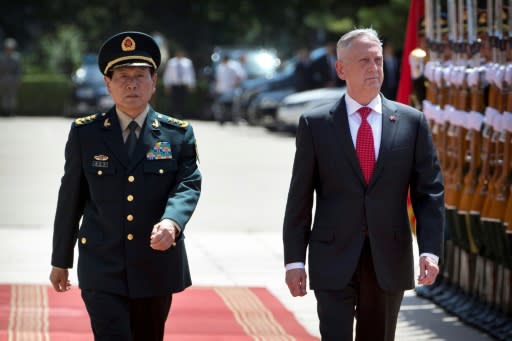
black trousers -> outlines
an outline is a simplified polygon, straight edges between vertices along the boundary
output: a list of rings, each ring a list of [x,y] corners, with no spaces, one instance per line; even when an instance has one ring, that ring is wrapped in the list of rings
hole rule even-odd
[[[353,341],[354,317],[356,320],[356,341],[394,341],[397,320],[404,291],[394,292],[386,292],[379,287],[375,273],[368,238],[364,245],[357,268],[348,286],[340,290],[314,290],[317,301],[317,310],[320,322],[320,331],[323,341]]]
[[[161,296],[135,299],[100,291],[92,290],[82,290],[81,294],[90,318],[95,341],[109,341],[113,340],[126,341],[163,341],[165,323],[172,303],[172,295]]]

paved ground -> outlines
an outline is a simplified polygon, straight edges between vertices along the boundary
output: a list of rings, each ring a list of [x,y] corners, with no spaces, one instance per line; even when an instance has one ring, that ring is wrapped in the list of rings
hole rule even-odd
[[[267,287],[294,313],[299,321],[314,335],[318,335],[314,297],[311,292],[305,298],[292,298],[285,287],[282,260],[281,227],[294,150],[294,139],[289,136],[268,133],[260,128],[228,125],[221,127],[211,122],[192,122],[197,136],[203,177],[203,193],[195,215],[187,227],[187,244],[194,285],[242,285]],[[71,120],[64,118],[39,118],[17,117],[0,119],[0,283],[48,283],[52,227],[58,188],[63,169],[64,146]],[[412,291],[406,293],[399,318],[396,340],[462,340],[466,341],[489,340],[485,335],[459,322],[457,318],[448,315],[428,301],[418,298]],[[76,273],[72,271],[72,282],[76,286]]]

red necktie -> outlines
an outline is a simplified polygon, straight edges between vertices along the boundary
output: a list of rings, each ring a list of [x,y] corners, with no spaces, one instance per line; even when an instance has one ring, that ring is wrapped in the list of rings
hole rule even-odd
[[[359,128],[357,133],[356,146],[356,152],[359,160],[360,166],[367,184],[369,183],[375,164],[375,153],[373,135],[371,128],[367,120],[368,115],[371,113],[372,109],[368,107],[361,107],[358,111],[361,117],[361,124]]]

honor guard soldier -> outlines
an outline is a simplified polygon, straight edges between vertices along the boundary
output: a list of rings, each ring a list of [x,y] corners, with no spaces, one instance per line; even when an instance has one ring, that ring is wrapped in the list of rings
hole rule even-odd
[[[425,21],[423,17],[420,21],[418,32],[418,46],[409,53],[409,62],[411,70],[412,86],[413,84],[412,92],[409,98],[409,104],[418,110],[422,110],[422,103],[426,96],[425,82],[426,82],[424,73],[425,65],[428,60],[425,32]]]
[[[201,177],[197,164],[196,143],[192,127],[188,123],[154,111],[149,103],[157,84],[157,71],[161,58],[158,46],[149,35],[138,32],[123,32],[108,38],[99,51],[99,66],[115,106],[107,112],[76,119],[72,125],[65,149],[65,165],[58,200],[54,226],[50,281],[57,292],[66,292],[70,287],[67,270],[72,267],[74,246],[78,241],[78,280],[81,294],[89,315],[95,340],[163,340],[165,322],[169,313],[173,295],[191,285],[191,281],[184,241],[185,228],[194,211],[200,195]]]

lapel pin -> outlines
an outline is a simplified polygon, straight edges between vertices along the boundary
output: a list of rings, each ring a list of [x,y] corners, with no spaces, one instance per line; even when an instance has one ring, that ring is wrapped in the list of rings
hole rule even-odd
[[[107,128],[111,126],[110,119],[108,118],[106,118],[104,122],[104,127]]]
[[[397,119],[397,117],[395,115],[391,115],[390,117],[389,115],[389,119],[391,122],[395,122]]]

